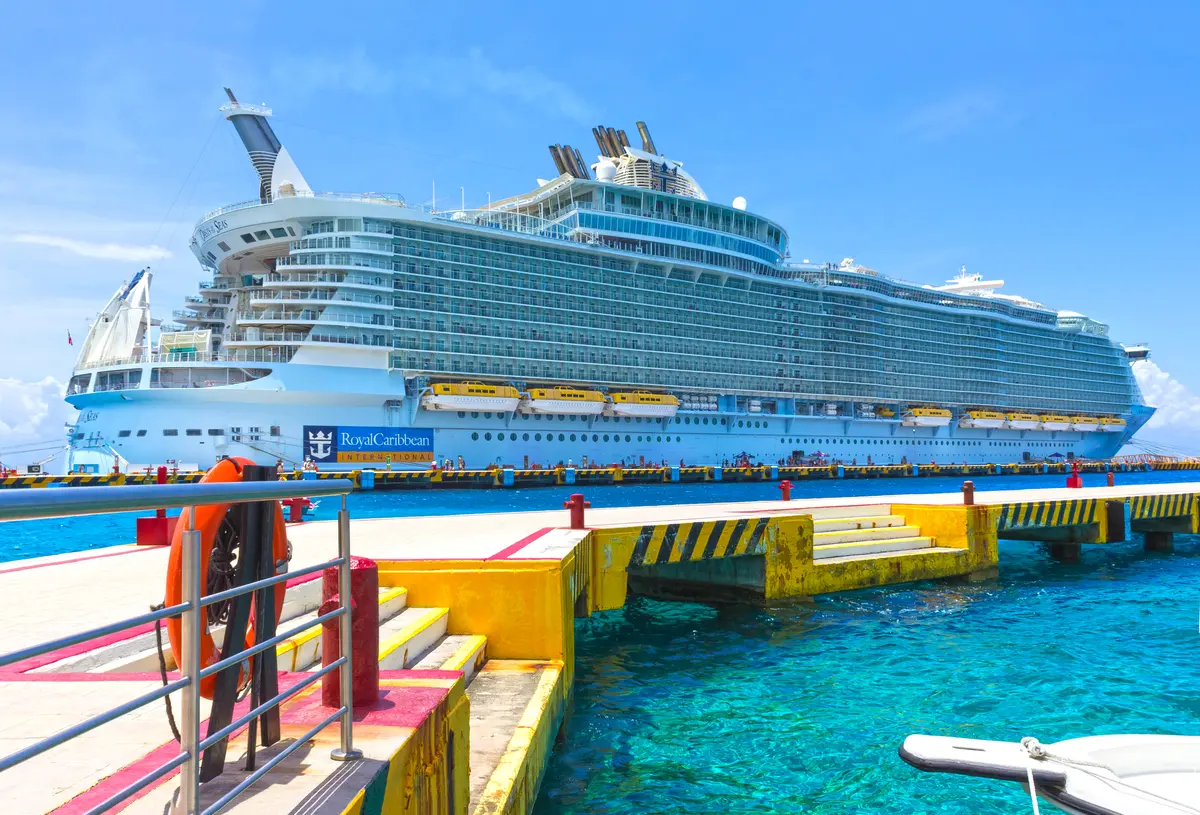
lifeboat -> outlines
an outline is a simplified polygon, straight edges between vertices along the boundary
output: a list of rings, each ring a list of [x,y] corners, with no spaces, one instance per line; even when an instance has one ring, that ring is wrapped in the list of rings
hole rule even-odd
[[[944,427],[949,425],[953,414],[947,409],[932,407],[914,407],[908,409],[902,416],[902,425],[913,427]]]
[[[1098,430],[1101,424],[1099,419],[1095,417],[1081,416],[1076,416],[1071,418],[1071,429],[1080,432],[1092,432]]]
[[[1014,412],[1006,414],[1004,425],[1007,429],[1022,430],[1038,430],[1041,426],[1043,417],[1029,413]]]
[[[519,410],[526,413],[542,414],[597,415],[601,414],[608,403],[602,393],[598,391],[559,387],[560,388],[534,388],[520,401]]]
[[[680,400],[673,395],[653,393],[641,391],[619,392],[610,394],[611,401],[603,408],[603,414],[613,416],[663,418],[673,417],[680,408]]]
[[[421,406],[427,410],[450,411],[487,411],[510,412],[516,409],[520,401],[520,394],[514,387],[503,385],[490,385],[479,382],[468,381],[457,383],[441,383],[432,385],[421,399]]]
[[[1126,427],[1126,420],[1116,417],[1106,417],[1100,419],[1100,430],[1104,432],[1120,433],[1125,431]]]
[[[960,428],[999,429],[1004,427],[1006,423],[1006,416],[1000,412],[984,410],[972,410],[961,413],[958,424]]]
[[[1064,431],[1070,429],[1071,423],[1070,417],[1052,414],[1040,416],[1041,424],[1041,429],[1049,431]]]
[[[879,418],[890,419],[895,417],[895,413],[892,409],[885,407],[877,407],[875,410],[875,415]]]

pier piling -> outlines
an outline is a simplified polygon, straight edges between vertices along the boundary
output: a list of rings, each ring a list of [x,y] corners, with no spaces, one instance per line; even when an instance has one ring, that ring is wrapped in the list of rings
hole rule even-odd
[[[1148,531],[1144,533],[1144,549],[1148,552],[1174,552],[1174,532],[1158,530],[1160,531]]]

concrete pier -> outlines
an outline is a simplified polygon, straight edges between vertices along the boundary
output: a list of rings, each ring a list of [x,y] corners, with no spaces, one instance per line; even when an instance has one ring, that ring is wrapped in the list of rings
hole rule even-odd
[[[962,492],[783,501],[587,509],[582,529],[571,529],[568,510],[352,521],[353,552],[379,562],[380,699],[357,711],[356,743],[367,752],[367,761],[338,766],[327,759],[338,729],[331,727],[248,790],[228,811],[378,814],[395,812],[468,813],[529,812],[573,687],[574,618],[621,607],[633,593],[710,602],[799,600],[824,593],[938,578],[982,579],[997,574],[999,538],[1046,542],[1061,560],[1076,559],[1083,546],[1125,540],[1127,526],[1157,552],[1177,533],[1200,533],[1200,483],[1127,487],[977,492],[966,506]],[[167,547],[124,545],[0,565],[0,651],[5,653],[140,613],[163,598]],[[160,684],[153,629],[145,627],[34,658],[0,672],[0,700],[6,711],[0,753],[7,754]],[[160,704],[153,704],[1,774],[8,812],[84,812],[177,751]],[[336,545],[336,523],[314,522],[288,527],[292,571],[325,560]],[[320,627],[279,645],[280,687],[292,687],[320,662]],[[316,616],[320,583],[311,576],[289,581],[281,629]],[[284,743],[304,732],[323,712],[314,685],[283,708]],[[124,811],[161,812],[174,794],[177,780],[170,773],[147,787]],[[245,734],[233,735],[227,775],[202,788],[209,803],[236,783]]]

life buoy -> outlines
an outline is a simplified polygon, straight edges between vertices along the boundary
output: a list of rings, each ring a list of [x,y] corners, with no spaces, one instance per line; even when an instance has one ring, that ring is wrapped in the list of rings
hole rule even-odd
[[[195,512],[194,529],[201,533],[201,575],[208,575],[212,550],[222,523],[232,504],[218,504],[183,509],[173,533],[167,573],[165,600],[167,607],[182,603],[182,535],[187,526],[189,517]],[[255,463],[245,458],[225,458],[207,471],[200,483],[234,482],[242,480],[243,467]],[[275,509],[273,521],[273,558],[279,574],[287,570],[288,546],[284,517],[278,502],[272,502]],[[208,616],[202,612],[201,655],[201,668],[207,667],[220,660],[220,651],[208,629]],[[170,617],[166,624],[171,651],[179,665],[182,651],[181,617]],[[284,582],[275,585],[275,620],[279,619],[287,590]],[[216,674],[201,680],[200,691],[204,698],[212,699],[216,678]],[[250,647],[255,643],[254,626],[255,613],[252,606],[246,636],[246,648]]]

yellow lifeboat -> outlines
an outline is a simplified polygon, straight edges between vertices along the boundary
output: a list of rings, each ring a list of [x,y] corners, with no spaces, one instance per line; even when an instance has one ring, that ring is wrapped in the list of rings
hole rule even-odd
[[[982,410],[970,410],[961,414],[958,423],[959,427],[982,429],[999,429],[1005,426],[1006,419],[1005,414],[996,411]]]
[[[673,417],[681,405],[678,398],[670,394],[662,394],[643,391],[610,393],[610,402],[603,407],[604,415],[634,417],[665,418]]]
[[[902,416],[902,425],[914,427],[944,427],[949,425],[953,414],[947,409],[932,407],[910,407]]]
[[[1104,432],[1120,433],[1125,431],[1126,427],[1126,421],[1118,417],[1103,417],[1100,421],[1100,430]]]
[[[483,411],[512,412],[519,406],[520,395],[516,388],[505,385],[491,385],[473,381],[433,384],[421,398],[421,405],[424,409],[442,411]]]
[[[1005,418],[1004,427],[1009,429],[1020,430],[1036,430],[1041,427],[1042,417],[1036,414],[1020,412],[1007,413]]]
[[[607,403],[603,393],[598,391],[564,387],[554,388],[534,388],[520,401],[519,410],[526,413],[542,414],[597,415],[602,413]]]
[[[1051,414],[1041,416],[1041,429],[1049,431],[1064,431],[1070,429],[1072,420],[1069,416]]]
[[[876,417],[887,419],[895,418],[895,413],[892,409],[885,407],[877,407],[874,412]]]
[[[1099,429],[1101,423],[1099,418],[1086,416],[1076,416],[1071,418],[1071,429],[1080,432],[1092,432]]]

